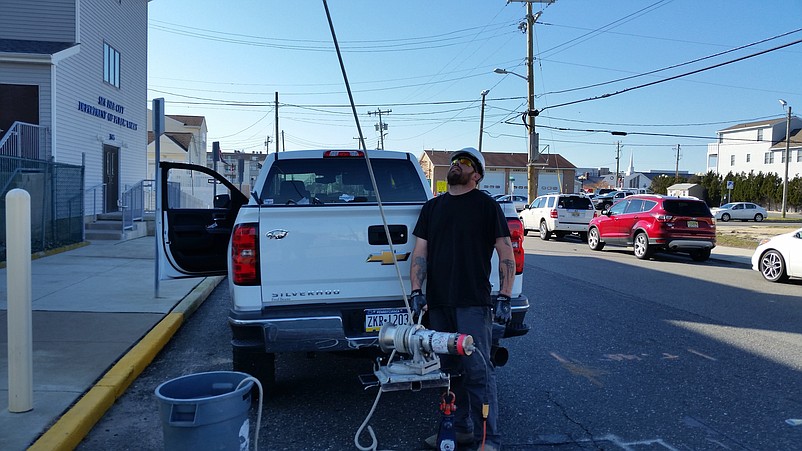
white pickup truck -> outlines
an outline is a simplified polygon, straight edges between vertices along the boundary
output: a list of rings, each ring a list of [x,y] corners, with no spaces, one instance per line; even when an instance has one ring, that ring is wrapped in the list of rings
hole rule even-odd
[[[367,151],[382,206],[383,214],[369,173],[365,151],[337,150],[288,151],[269,154],[247,198],[225,178],[205,167],[179,163],[160,162],[161,212],[157,232],[161,279],[227,274],[232,303],[228,320],[232,330],[233,368],[256,376],[266,387],[275,384],[275,353],[377,349],[377,334],[383,322],[406,323],[409,317],[402,295],[410,293],[409,258],[415,242],[412,232],[421,207],[432,195],[416,157],[408,152]],[[516,260],[516,276],[512,302],[513,322],[494,331],[495,345],[502,338],[522,335],[529,331],[523,320],[529,306],[528,299],[521,294],[524,253],[523,228],[511,203],[508,214]],[[496,256],[490,278],[496,296],[499,284]],[[506,359],[506,351],[496,345],[495,360],[502,365]],[[383,216],[386,220],[393,246],[388,245]]]

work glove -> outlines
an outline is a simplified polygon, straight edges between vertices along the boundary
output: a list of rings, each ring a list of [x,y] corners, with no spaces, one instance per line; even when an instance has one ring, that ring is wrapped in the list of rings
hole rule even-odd
[[[494,311],[494,321],[500,324],[507,324],[512,318],[510,297],[503,295],[498,295],[497,298]]]
[[[411,292],[411,307],[413,312],[413,316],[417,316],[419,317],[424,308],[427,304],[425,296],[420,289],[416,289]]]

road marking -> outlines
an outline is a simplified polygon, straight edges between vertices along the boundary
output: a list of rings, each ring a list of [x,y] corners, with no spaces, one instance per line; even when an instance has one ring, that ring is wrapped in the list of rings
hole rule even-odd
[[[584,366],[579,363],[574,362],[567,359],[554,352],[550,352],[550,355],[556,359],[561,365],[564,368],[574,375],[581,376],[585,378],[595,385],[600,387],[605,386],[598,379],[598,377],[608,373],[605,371],[598,370]]]
[[[691,348],[688,348],[687,351],[691,353],[699,356],[712,361],[717,361],[717,359],[711,356],[702,353]]]

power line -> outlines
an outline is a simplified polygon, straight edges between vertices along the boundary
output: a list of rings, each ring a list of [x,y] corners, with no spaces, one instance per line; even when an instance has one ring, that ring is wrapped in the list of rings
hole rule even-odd
[[[538,114],[543,111],[554,108],[607,98],[627,92],[688,76],[748,59],[794,45],[799,44],[802,39],[795,41],[772,48],[748,55],[685,73],[628,88],[615,92],[589,98],[548,106],[536,111]]]
[[[547,92],[540,95],[558,94],[587,89],[615,83],[641,77],[692,64],[705,60],[710,59],[750,47],[793,34],[802,31],[801,28],[768,38],[737,47],[724,51],[709,55],[685,62],[642,73],[617,79],[569,89]]]

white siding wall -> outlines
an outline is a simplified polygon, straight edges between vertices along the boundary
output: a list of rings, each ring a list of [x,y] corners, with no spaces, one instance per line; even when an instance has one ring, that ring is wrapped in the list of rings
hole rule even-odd
[[[147,63],[147,0],[135,0],[119,2],[103,0],[81,0],[80,5],[80,32],[81,52],[60,62],[56,74],[56,111],[55,120],[59,136],[57,153],[59,162],[80,164],[82,154],[86,154],[86,188],[102,183],[103,144],[120,147],[120,194],[127,187],[145,178],[147,147],[147,96],[146,85]],[[103,45],[105,41],[120,53],[120,89],[103,82]],[[106,112],[106,118],[100,118],[79,110],[79,102]],[[110,114],[137,125],[135,129],[120,125],[108,120]],[[122,112],[98,104],[101,97],[123,107]],[[87,201],[88,211],[92,205]]]
[[[45,127],[52,131],[51,115],[52,109],[51,84],[51,66],[43,64],[39,65],[21,64],[4,64],[2,70],[0,70],[0,84],[35,85],[39,85],[39,125]]]
[[[77,0],[3,0],[0,6],[0,38],[7,39],[60,42],[76,42],[75,12]]]
[[[783,150],[774,150],[774,162],[770,164],[765,164],[765,154],[770,151],[772,143],[785,139],[786,127],[784,122],[771,127],[763,127],[763,141],[757,141],[758,133],[757,128],[737,130],[724,133],[720,143],[708,144],[707,156],[718,154],[718,160],[717,169],[712,163],[707,169],[725,175],[730,172],[737,174],[742,172],[747,174],[753,172],[774,173],[783,176],[785,166],[782,159]],[[802,173],[802,163],[797,162],[796,154],[792,145],[791,157],[789,165],[789,177],[793,178],[796,174]],[[791,129],[802,128],[802,120],[796,117],[792,117]]]

